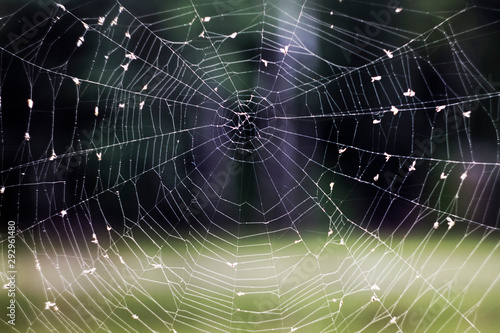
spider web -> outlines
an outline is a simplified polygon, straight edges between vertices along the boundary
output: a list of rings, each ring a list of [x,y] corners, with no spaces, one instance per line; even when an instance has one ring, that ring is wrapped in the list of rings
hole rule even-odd
[[[2,225],[16,223],[16,326],[3,314],[1,324],[14,332],[494,332],[499,323],[499,135],[498,51],[499,11],[491,3],[450,1],[240,1],[122,1],[38,1],[23,3],[3,0],[0,24],[1,155],[0,190]],[[6,231],[2,231],[2,281],[10,291]]]

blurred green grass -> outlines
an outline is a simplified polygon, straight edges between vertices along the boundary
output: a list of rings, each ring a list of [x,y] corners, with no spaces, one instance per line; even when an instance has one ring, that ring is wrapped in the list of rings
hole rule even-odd
[[[42,275],[37,271],[33,253],[19,245],[18,263],[17,318],[16,329],[20,332],[54,332],[141,332],[150,331],[165,332],[175,328],[176,332],[290,332],[293,328],[298,332],[396,332],[400,329],[404,332],[496,332],[500,326],[500,287],[498,279],[500,273],[498,241],[493,237],[448,237],[444,231],[403,239],[395,237],[385,239],[386,246],[364,233],[353,233],[344,240],[345,245],[334,239],[327,243],[324,236],[308,243],[287,237],[268,242],[268,238],[256,238],[240,247],[234,267],[220,258],[230,246],[225,242],[211,240],[198,247],[194,241],[165,244],[166,251],[161,260],[161,268],[151,267],[159,258],[144,254],[158,249],[144,242],[125,242],[115,249],[120,254],[107,251],[108,258],[100,257],[93,265],[96,269],[95,274],[82,274],[82,258],[65,255],[48,256],[38,251]],[[56,302],[58,309],[44,309],[46,301]],[[1,304],[7,304],[6,294],[2,293]],[[391,316],[396,316],[397,326],[390,323]],[[126,265],[117,261],[120,255]],[[7,274],[2,271],[3,284]]]

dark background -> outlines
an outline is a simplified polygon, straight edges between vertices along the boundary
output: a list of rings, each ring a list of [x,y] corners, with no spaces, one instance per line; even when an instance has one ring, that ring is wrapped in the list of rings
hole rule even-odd
[[[34,228],[49,233],[57,232],[62,209],[67,209],[72,222],[65,225],[68,238],[85,238],[90,229],[104,232],[107,225],[127,231],[139,225],[169,234],[210,227],[240,235],[261,230],[251,223],[274,221],[265,227],[267,231],[290,227],[301,232],[323,232],[332,223],[346,223],[346,218],[372,229],[405,232],[426,214],[439,220],[438,210],[448,211],[485,225],[498,226],[498,95],[476,101],[471,96],[497,95],[499,77],[498,11],[487,1],[410,1],[400,15],[391,15],[389,24],[376,25],[374,13],[386,10],[387,1],[334,3],[308,2],[311,15],[322,15],[320,22],[329,22],[329,7],[336,13],[331,23],[342,27],[349,34],[333,34],[314,45],[323,62],[304,56],[298,58],[317,71],[313,75],[290,61],[293,76],[275,81],[275,70],[255,85],[255,74],[262,64],[244,63],[233,69],[246,73],[234,81],[238,91],[266,96],[276,106],[272,114],[314,115],[329,114],[326,120],[306,121],[297,118],[284,124],[261,122],[300,136],[262,130],[270,139],[262,148],[247,138],[255,134],[250,126],[241,136],[243,150],[227,138],[235,133],[218,132],[220,128],[184,133],[181,129],[213,124],[220,120],[202,111],[217,109],[217,96],[231,105],[235,93],[228,84],[207,76],[202,79],[183,70],[179,58],[141,29],[142,38],[128,42],[134,52],[163,70],[159,72],[133,62],[124,78],[117,69],[124,54],[113,53],[113,41],[126,42],[122,37],[127,27],[138,26],[133,17],[123,14],[115,31],[105,30],[118,8],[114,1],[68,1],[63,4],[77,17],[95,25],[97,17],[108,14],[100,34],[87,32],[82,48],[74,45],[85,29],[77,19],[46,2],[1,1],[0,14],[0,77],[2,104],[2,143],[1,182],[7,189],[1,200],[1,220],[17,220],[21,230]],[[196,63],[210,56],[206,40],[196,38],[203,29],[197,20],[191,27],[180,26],[193,11],[184,1],[122,1],[124,7],[160,37],[172,42],[193,38],[191,46],[171,45],[188,62]],[[385,93],[359,88],[370,83],[368,73],[397,74],[397,84],[404,86],[408,69],[417,81],[412,83],[420,98],[406,103],[411,111],[393,121],[384,116],[380,129],[373,127],[374,111],[401,97],[399,87],[386,86]],[[405,174],[414,157],[497,163],[472,168],[477,180],[465,192],[462,206],[453,201],[460,181],[452,181],[438,194],[435,181],[444,168],[456,179],[466,170],[462,166],[425,160],[410,178]],[[372,61],[380,57],[381,45],[401,45],[427,30],[423,40],[413,40],[407,64],[395,61],[392,66]],[[226,3],[196,2],[200,17],[258,8],[259,2],[234,1]],[[260,39],[251,35],[247,38],[236,37],[234,50],[246,50],[226,60],[249,59],[260,56],[270,59],[278,55],[267,48],[255,48]],[[321,91],[294,97],[297,92],[275,93],[309,78],[332,81]],[[246,28],[254,16],[226,17],[210,28],[223,35]],[[462,107],[475,110],[468,124],[458,116],[463,109],[449,109],[437,116],[432,110],[440,101],[467,102]],[[134,92],[145,83],[150,83],[150,94],[146,104],[148,112],[140,113],[127,108],[140,100]],[[216,176],[229,169],[237,170],[216,189]],[[369,151],[406,156],[386,163],[384,155],[372,155]],[[325,91],[340,103],[335,108],[326,107]],[[278,2],[266,20],[276,25]],[[432,128],[444,128],[448,141],[431,132]],[[82,78],[105,85],[83,82],[77,87],[70,77]],[[260,113],[264,102],[245,107]],[[347,43],[353,48],[347,53],[335,47]],[[329,183],[335,181],[335,192],[328,199]],[[36,105],[30,113],[26,100],[31,97]],[[379,186],[371,186],[374,175],[380,174]],[[23,139],[29,121],[31,141]],[[349,149],[340,157],[338,149],[352,146],[360,149]],[[124,113],[117,105],[123,101],[128,106]],[[461,14],[455,13],[469,6],[478,6]],[[97,104],[101,113],[96,118],[92,112]],[[49,161],[53,148],[59,158]],[[351,68],[356,70],[345,79],[341,78]],[[106,64],[102,56],[109,51],[111,55]],[[96,152],[105,154],[101,162],[96,158]],[[201,66],[201,72],[212,64],[208,61]],[[366,34],[375,34],[366,45]],[[450,16],[449,24],[437,25]],[[467,74],[461,64],[474,70]],[[297,4],[284,4],[297,11]],[[176,85],[172,78],[179,78],[182,84]],[[216,95],[212,87],[221,84]],[[180,18],[163,21],[177,14]],[[340,66],[335,69],[326,60]],[[388,98],[380,103],[378,96]]]

